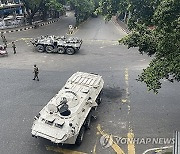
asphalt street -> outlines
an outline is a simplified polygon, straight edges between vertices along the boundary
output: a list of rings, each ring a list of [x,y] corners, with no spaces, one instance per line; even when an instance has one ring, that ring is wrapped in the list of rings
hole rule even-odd
[[[75,55],[38,53],[30,43],[30,40],[41,35],[67,35],[69,24],[75,25],[75,19],[70,11],[67,17],[62,17],[62,19],[55,23],[26,31],[5,34],[9,44],[7,49],[9,54],[9,57],[0,57],[0,96],[1,100],[0,117],[0,154],[51,154],[55,153],[66,154],[80,154],[84,153],[103,154],[111,154],[115,153],[122,154],[142,154],[146,149],[172,145],[172,142],[166,143],[143,142],[135,144],[125,143],[124,139],[130,139],[133,137],[141,139],[153,139],[164,138],[169,139],[173,138],[173,132],[180,129],[179,118],[179,114],[180,107],[179,103],[180,97],[179,93],[180,87],[179,83],[171,84],[164,80],[162,87],[157,95],[152,92],[148,92],[145,85],[136,81],[137,77],[148,64],[152,58],[145,55],[139,55],[137,48],[128,49],[124,46],[118,44],[117,40],[127,35],[117,24],[112,21],[105,23],[102,17],[89,19],[80,25],[78,29],[74,31],[73,35],[68,37],[78,37],[83,39],[83,43],[81,48]],[[103,102],[99,106],[95,114],[98,118],[93,120],[89,130],[86,131],[82,145],[78,147],[71,145],[56,145],[45,139],[31,137],[31,128],[34,117],[63,86],[68,78],[77,71],[91,72],[101,74],[105,82],[102,98]],[[40,72],[40,81],[33,81],[33,67],[34,63],[38,65]],[[108,145],[103,139],[102,135],[107,136],[111,135],[111,138],[114,142]],[[11,46],[11,41],[15,41],[17,48],[17,54],[14,55]]]

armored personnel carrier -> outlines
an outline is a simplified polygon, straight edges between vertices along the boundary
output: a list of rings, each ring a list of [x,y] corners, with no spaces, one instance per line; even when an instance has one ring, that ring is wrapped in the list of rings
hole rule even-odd
[[[58,37],[53,35],[51,36],[42,36],[32,40],[31,42],[37,50],[39,52],[56,53],[62,54],[67,53],[68,55],[72,55],[73,54],[80,49],[82,42],[82,40],[77,38],[67,38],[64,36]]]
[[[35,116],[32,128],[32,137],[41,137],[49,140],[54,143],[71,144],[75,144],[79,145],[82,143],[83,137],[85,130],[89,128],[93,110],[95,110],[101,101],[101,97],[100,96],[104,83],[102,76],[90,73],[77,72],[70,77],[67,81],[63,88],[55,95],[39,113]]]

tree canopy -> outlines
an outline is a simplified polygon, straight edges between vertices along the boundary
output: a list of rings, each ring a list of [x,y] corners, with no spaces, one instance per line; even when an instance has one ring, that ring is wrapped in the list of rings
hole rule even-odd
[[[33,18],[36,13],[37,12],[41,10],[42,10],[43,13],[46,14],[48,9],[53,8],[55,10],[60,11],[64,9],[62,4],[65,2],[62,0],[22,0],[22,2],[24,5],[26,9],[28,16],[29,19],[29,23],[32,24],[32,20]]]
[[[99,1],[101,0],[22,0],[22,2],[23,2],[27,12],[29,18],[29,22],[32,23],[33,16],[36,15],[34,14],[40,10],[41,10],[45,17],[48,9],[53,9],[61,12],[65,10],[64,9],[63,5],[67,4],[68,3],[74,8],[75,12],[76,21],[76,25],[78,25],[82,22],[86,20],[95,10],[98,6],[99,8]]]
[[[153,90],[156,94],[161,87],[162,83],[162,79],[166,79],[171,82],[180,81],[180,0],[140,0],[136,1],[132,0],[101,0],[100,7],[101,13],[105,15],[109,19],[114,15],[118,13],[129,13],[129,17],[127,21],[128,27],[131,31],[131,33],[119,41],[119,42],[124,44],[128,46],[128,48],[134,47],[138,47],[141,54],[145,53],[154,57],[146,69],[143,69],[143,73],[139,76],[138,81],[145,82],[149,90]]]
[[[46,1],[45,5],[49,7],[49,8],[53,8],[58,11],[60,11],[64,9],[63,5],[65,2],[64,1],[56,0],[46,0]]]
[[[95,3],[94,0],[70,0],[71,3],[74,7],[75,11],[76,23],[77,25],[88,18],[92,13],[93,12],[95,7]]]

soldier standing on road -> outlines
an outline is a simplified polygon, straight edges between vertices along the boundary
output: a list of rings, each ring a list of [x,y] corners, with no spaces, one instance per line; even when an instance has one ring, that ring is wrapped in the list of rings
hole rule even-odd
[[[33,81],[34,79],[35,81],[36,77],[38,82],[39,80],[38,76],[39,72],[38,68],[35,63],[34,68],[34,73],[33,71],[34,75]]]
[[[14,42],[12,42],[12,46],[14,53],[15,55],[16,53],[16,46]]]
[[[1,33],[1,35],[2,41],[4,39],[4,35],[2,31]]]
[[[7,47],[7,41],[5,36],[3,34],[2,39],[2,40],[5,46],[6,49]]]

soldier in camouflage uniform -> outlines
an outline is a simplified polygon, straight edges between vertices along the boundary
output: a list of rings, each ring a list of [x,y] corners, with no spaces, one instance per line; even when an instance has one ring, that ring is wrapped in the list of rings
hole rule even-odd
[[[5,48],[7,48],[7,41],[5,36],[3,35],[2,37]]]
[[[34,75],[33,81],[34,79],[35,81],[36,77],[38,82],[39,80],[38,76],[39,72],[38,68],[35,63],[34,68],[34,73],[33,71]]]
[[[4,39],[4,35],[2,31],[1,33],[1,35],[2,41]]]
[[[16,53],[16,46],[13,40],[12,45],[12,46],[14,53],[15,55]]]

